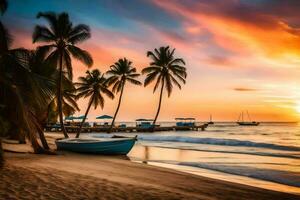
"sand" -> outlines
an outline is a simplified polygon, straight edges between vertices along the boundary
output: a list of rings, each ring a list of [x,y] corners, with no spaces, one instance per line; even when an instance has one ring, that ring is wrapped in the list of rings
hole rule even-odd
[[[253,199],[258,200],[263,199],[270,200],[294,199],[292,200],[300,199],[300,196],[267,190],[194,175],[173,170],[140,163],[131,162],[126,156],[122,157],[108,156],[86,155],[64,152],[62,152],[58,155],[37,155],[30,153],[21,154],[19,153],[5,153],[6,162],[3,169],[0,170],[0,199],[53,199],[57,200],[66,199],[237,199],[241,200],[246,199]],[[18,146],[18,150],[23,149]]]

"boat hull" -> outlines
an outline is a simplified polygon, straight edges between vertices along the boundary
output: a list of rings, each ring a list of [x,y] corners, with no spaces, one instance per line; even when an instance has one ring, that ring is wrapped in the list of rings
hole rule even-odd
[[[111,140],[103,141],[102,141],[95,139],[68,139],[58,140],[56,141],[56,145],[58,150],[63,150],[75,152],[80,153],[99,154],[106,155],[127,155],[134,145],[136,140],[136,138],[111,138]]]
[[[237,121],[238,125],[243,126],[258,126],[259,124],[259,122],[238,122]]]

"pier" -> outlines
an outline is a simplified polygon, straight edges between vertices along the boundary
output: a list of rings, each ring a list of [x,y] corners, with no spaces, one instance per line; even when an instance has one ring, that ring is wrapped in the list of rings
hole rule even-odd
[[[187,126],[157,126],[153,128],[133,127],[113,127],[112,132],[146,132],[167,131],[204,131],[208,124],[201,124],[203,125]],[[93,132],[96,133],[107,133],[111,127],[107,126],[97,126],[95,127],[82,127],[81,133],[86,133]],[[45,130],[45,131],[50,132],[56,132],[61,131],[61,130],[60,126],[46,125]],[[71,133],[75,133],[79,131],[79,126],[65,126],[67,132]]]

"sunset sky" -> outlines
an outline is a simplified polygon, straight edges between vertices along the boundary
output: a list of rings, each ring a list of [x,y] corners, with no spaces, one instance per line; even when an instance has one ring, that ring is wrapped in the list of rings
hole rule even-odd
[[[68,12],[74,24],[84,23],[90,26],[92,33],[92,38],[78,46],[92,53],[94,61],[93,68],[97,68],[104,72],[118,59],[124,57],[130,59],[139,71],[144,67],[148,66],[150,60],[146,56],[147,51],[165,45],[169,45],[176,50],[176,55],[185,59],[188,75],[186,85],[180,90],[176,88],[170,98],[164,97],[161,113],[159,120],[172,120],[176,117],[195,117],[199,120],[208,120],[209,114],[213,115],[214,120],[223,121],[235,121],[242,110],[249,110],[252,117],[259,121],[295,121],[300,119],[300,0],[292,0],[180,0],[82,0],[26,0],[14,1],[10,0],[7,14],[3,18],[4,23],[14,37],[14,47],[34,48],[31,37],[35,24],[47,24],[43,19],[36,19],[37,12],[42,11]],[[128,85],[125,89],[124,97],[117,121],[124,121],[133,120],[137,118],[153,118],[157,109],[158,99],[158,93],[153,94],[152,87],[141,87]],[[113,115],[117,102],[117,97],[114,101],[106,99],[104,110],[91,110],[88,120],[93,120],[95,116],[105,114]],[[73,62],[74,80],[83,75],[88,68],[77,62]],[[87,100],[79,100],[82,115],[87,106]]]

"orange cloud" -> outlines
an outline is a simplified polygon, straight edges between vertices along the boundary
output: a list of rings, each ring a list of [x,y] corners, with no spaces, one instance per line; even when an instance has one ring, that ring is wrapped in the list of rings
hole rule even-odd
[[[298,44],[300,43],[300,39],[296,31],[286,23],[280,20],[280,18],[276,16],[268,15],[263,16],[258,13],[251,14],[250,10],[248,15],[242,13],[230,14],[224,11],[216,9],[217,6],[213,4],[213,6],[209,4],[196,3],[191,7],[186,6],[178,1],[161,1],[155,0],[154,2],[159,6],[163,8],[177,16],[180,15],[182,21],[193,22],[191,23],[198,25],[202,30],[205,29],[212,33],[215,41],[219,45],[223,48],[238,54],[262,54],[266,56],[274,58],[283,56],[286,54],[291,54],[300,56],[300,52]],[[225,2],[230,5],[235,5],[235,1]],[[194,25],[193,30],[197,30]],[[243,11],[234,11],[238,13]],[[188,33],[192,31],[187,29]]]
[[[253,88],[239,87],[235,88],[232,90],[243,92],[248,92],[257,91],[257,89]]]

